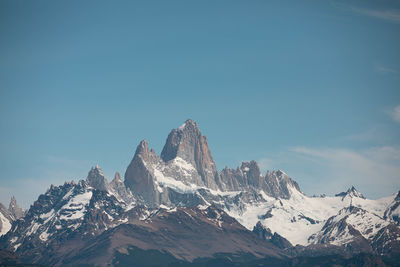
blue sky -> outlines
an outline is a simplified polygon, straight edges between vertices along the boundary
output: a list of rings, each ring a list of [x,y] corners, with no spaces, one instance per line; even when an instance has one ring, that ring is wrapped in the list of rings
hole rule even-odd
[[[51,185],[85,178],[90,167],[98,163],[110,179],[116,171],[124,173],[140,140],[145,138],[159,154],[169,132],[188,118],[196,120],[208,141],[218,168],[235,167],[242,161],[257,159],[262,169],[282,169],[295,179],[306,194],[334,194],[353,185],[368,197],[377,198],[400,191],[400,3],[396,1],[282,1],[58,1],[13,1],[0,1],[0,202],[7,204],[13,194],[26,208]]]

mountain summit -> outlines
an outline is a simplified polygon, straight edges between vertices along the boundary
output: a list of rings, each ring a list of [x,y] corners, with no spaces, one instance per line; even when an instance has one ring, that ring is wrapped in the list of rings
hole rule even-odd
[[[92,167],[88,174],[87,178],[86,180],[88,184],[96,189],[104,191],[107,191],[108,189],[108,183],[101,168],[97,165],[94,167]]]
[[[12,196],[10,201],[8,210],[9,210],[12,216],[16,219],[22,218],[24,215],[25,211],[21,208],[19,206],[15,197],[13,196]]]
[[[344,198],[347,197],[353,198],[354,197],[361,198],[365,199],[365,198],[362,193],[361,193],[353,186],[346,191],[347,192],[342,192],[335,195],[336,196]]]
[[[194,166],[201,178],[201,182],[196,183],[200,185],[202,184],[207,187],[213,189],[218,189],[219,187],[218,171],[209,149],[206,136],[202,136],[197,124],[194,120],[189,119],[177,129],[173,129],[169,134],[163,149],[161,153],[161,157],[165,163],[177,158],[183,159],[186,162]]]

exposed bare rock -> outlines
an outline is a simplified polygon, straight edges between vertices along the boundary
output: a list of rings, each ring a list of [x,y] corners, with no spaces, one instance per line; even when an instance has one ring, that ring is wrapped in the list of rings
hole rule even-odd
[[[267,186],[266,189],[266,193],[271,196],[278,198],[289,199],[291,195],[291,190],[296,190],[299,192],[301,192],[299,185],[287,175],[287,174],[280,170],[276,171],[267,171],[265,178]]]
[[[111,193],[113,193],[116,197],[121,199],[122,200],[126,203],[131,203],[135,202],[135,198],[132,194],[130,190],[128,189],[127,188],[121,178],[119,172],[116,172],[114,178],[109,184],[109,188]]]
[[[172,130],[168,137],[165,145],[161,153],[161,157],[165,163],[178,157],[193,165],[197,171],[200,177],[194,181],[196,185],[203,186],[213,189],[217,189],[221,186],[220,184],[218,171],[209,149],[206,136],[202,136],[200,131],[197,125],[194,121],[189,119],[181,126],[177,129]]]
[[[130,189],[134,195],[138,196],[140,199],[153,206],[158,205],[160,202],[158,193],[156,187],[155,181],[156,179],[154,175],[153,165],[157,164],[159,158],[154,152],[149,150],[148,144],[146,140],[140,142],[137,148],[134,156],[125,173],[125,182],[126,187]]]
[[[92,186],[93,188],[104,191],[108,191],[109,188],[108,183],[101,168],[97,165],[94,167],[92,167],[88,174],[86,181],[87,181],[88,185]]]

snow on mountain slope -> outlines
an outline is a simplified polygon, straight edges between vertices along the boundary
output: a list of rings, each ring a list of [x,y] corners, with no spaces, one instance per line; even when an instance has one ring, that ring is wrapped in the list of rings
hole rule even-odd
[[[134,193],[145,200],[146,205],[155,206],[162,204],[167,206],[208,205],[214,204],[220,207],[251,231],[258,221],[273,231],[278,233],[288,240],[294,245],[298,244],[305,245],[309,244],[309,237],[319,232],[330,217],[337,215],[339,211],[346,207],[353,206],[367,210],[378,216],[383,217],[388,206],[394,200],[393,196],[377,200],[369,200],[353,187],[333,197],[308,197],[302,193],[298,184],[282,171],[268,171],[265,177],[261,174],[258,165],[255,161],[246,162],[236,169],[225,168],[219,173],[215,172],[215,166],[206,141],[193,121],[187,120],[184,125],[171,131],[160,157],[150,150],[146,141],[140,143],[125,176],[125,183]],[[204,181],[204,172],[210,180],[210,174],[214,173],[214,181]],[[207,161],[200,160],[203,156]],[[212,188],[206,184],[213,184]]]
[[[351,205],[371,211],[372,213],[382,217],[385,210],[389,203],[393,200],[394,196],[389,197],[376,200],[372,200],[356,197],[353,195],[333,197],[309,197],[300,193],[295,188],[291,188],[291,199],[281,199],[265,198],[266,201],[253,204],[246,204],[243,212],[233,209],[227,212],[234,217],[248,229],[252,229],[256,224],[259,221],[273,232],[276,232],[287,239],[294,245],[305,245],[309,244],[309,237],[321,230],[326,222],[329,218],[338,214],[340,210]],[[360,220],[360,225],[364,222]]]
[[[7,233],[11,228],[11,223],[0,211],[0,236],[1,236]]]
[[[28,249],[32,246],[39,247],[51,243],[58,244],[61,240],[78,235],[82,238],[87,238],[87,236],[96,236],[106,230],[117,226],[128,221],[127,216],[138,217],[142,215],[139,207],[130,207],[125,203],[120,201],[112,194],[108,192],[93,188],[86,181],[82,180],[78,183],[66,183],[61,186],[51,186],[49,190],[38,198],[28,211],[23,220],[16,221],[13,225],[9,233],[9,248],[12,250],[23,250]]]
[[[391,202],[387,207],[384,213],[383,217],[397,224],[398,225],[400,225],[400,190]]]
[[[353,206],[344,208],[338,212],[338,214],[328,219],[324,225],[323,229],[310,238],[310,243],[328,243],[336,245],[344,245],[353,241],[355,237],[360,236],[371,242],[378,232],[390,223],[384,220],[379,216],[373,213]]]
[[[1,202],[0,205],[0,236],[5,235],[11,228],[13,222],[19,219],[24,216],[25,211],[21,208],[18,205],[16,200],[14,196],[12,196],[10,202],[8,210]]]

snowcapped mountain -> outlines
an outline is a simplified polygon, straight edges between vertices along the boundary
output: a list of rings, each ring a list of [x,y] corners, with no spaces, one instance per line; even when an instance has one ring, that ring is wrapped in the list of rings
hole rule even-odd
[[[8,210],[1,202],[0,205],[0,236],[1,236],[7,233],[11,228],[12,223],[17,220],[23,217],[25,212],[22,208],[19,207],[16,200],[14,196],[12,196]]]
[[[5,234],[10,230],[11,226],[11,224],[14,220],[14,219],[7,208],[2,204],[0,202],[0,236],[4,235]]]
[[[335,195],[337,197],[341,197],[343,198],[351,196],[352,197],[356,197],[365,199],[365,198],[362,193],[361,193],[353,186],[346,191],[347,192],[342,192]]]
[[[398,225],[400,225],[400,191],[399,191],[394,199],[390,204],[385,211],[384,216],[384,218],[389,220],[392,221]]]
[[[310,197],[305,195],[294,180],[281,170],[269,171],[263,176],[256,161],[244,162],[235,169],[225,168],[219,172],[213,159],[205,136],[201,133],[195,121],[187,120],[182,126],[170,132],[160,156],[150,149],[146,139],[140,142],[122,180],[118,171],[112,181],[108,182],[101,168],[95,165],[89,172],[87,178],[76,183],[72,182],[59,186],[52,186],[38,198],[26,213],[18,208],[14,198],[8,210],[0,204],[1,231],[4,235],[0,241],[2,248],[15,252],[28,262],[58,266],[88,263],[95,265],[119,265],[138,254],[156,250],[158,256],[176,261],[192,261],[198,258],[212,258],[218,255],[249,255],[253,258],[275,258],[279,263],[298,256],[328,255],[334,253],[347,256],[362,253],[375,254],[393,263],[399,257],[400,239],[399,217],[400,193],[377,200],[368,200],[353,187],[332,197]]]

